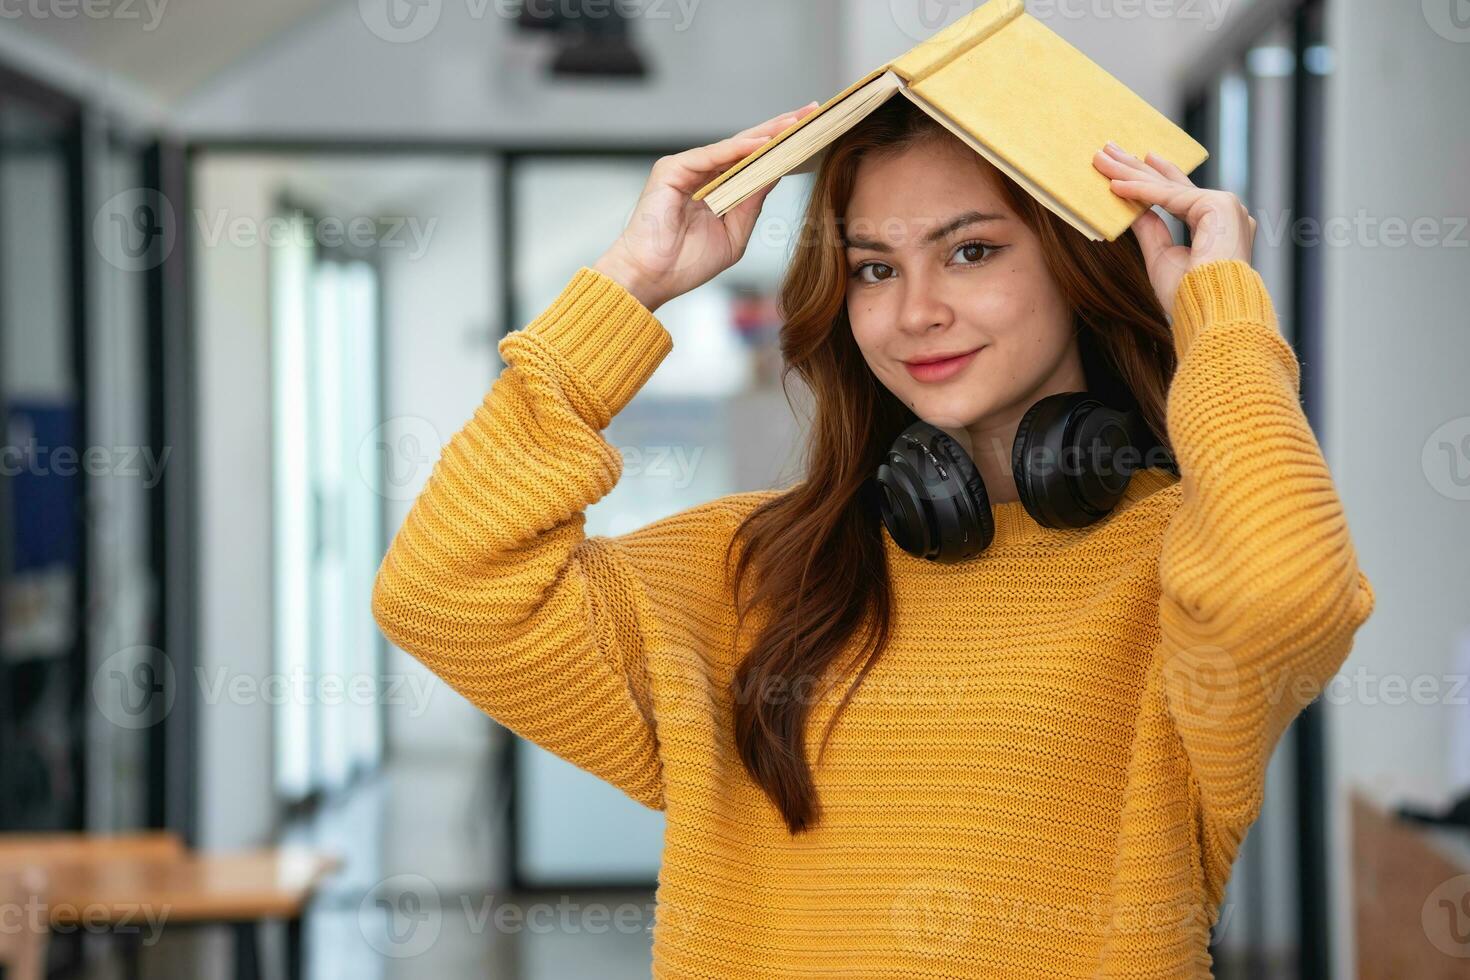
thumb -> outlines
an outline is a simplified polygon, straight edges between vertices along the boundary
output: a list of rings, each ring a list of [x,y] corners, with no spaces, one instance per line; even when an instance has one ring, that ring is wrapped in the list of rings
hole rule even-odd
[[[764,203],[777,182],[773,182],[728,212],[724,219],[733,254],[737,256],[742,255],[747,246]]]
[[[1160,254],[1167,249],[1174,246],[1173,236],[1163,218],[1154,209],[1150,208],[1139,215],[1132,226],[1147,264],[1152,267]]]

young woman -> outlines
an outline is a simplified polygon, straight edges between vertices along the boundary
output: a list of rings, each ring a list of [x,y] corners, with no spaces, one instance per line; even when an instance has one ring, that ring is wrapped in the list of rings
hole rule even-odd
[[[1208,939],[1239,844],[1261,808],[1265,766],[1285,726],[1338,669],[1374,603],[1325,462],[1298,402],[1299,368],[1249,256],[1255,222],[1232,194],[1198,187],[1169,161],[1101,148],[1091,163],[1122,198],[1164,208],[1188,226],[1193,244],[1179,247],[1151,208],[1115,243],[1090,243],[901,97],[832,144],[818,173],[781,295],[784,363],[814,395],[804,480],[789,488],[725,496],[617,537],[584,535],[584,511],[619,479],[622,457],[601,433],[672,349],[654,310],[740,259],[763,197],[718,218],[690,194],[800,116],[789,113],[730,139],[658,161],[625,233],[538,317],[499,343],[506,366],[467,425],[450,440],[379,570],[372,607],[384,633],[493,718],[668,817],[652,947],[655,977],[1196,977],[1209,975]],[[1080,435],[1094,453],[1066,462]]]

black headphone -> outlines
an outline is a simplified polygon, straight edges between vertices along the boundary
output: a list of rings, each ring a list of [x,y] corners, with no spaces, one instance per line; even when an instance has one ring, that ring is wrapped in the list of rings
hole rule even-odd
[[[1104,518],[1116,505],[1142,461],[1142,445],[1150,442],[1138,411],[1111,408],[1089,392],[1066,392],[1043,397],[1028,409],[1021,420],[1012,446],[1011,467],[1022,504],[1039,525],[1056,528],[1081,528]],[[971,458],[946,432],[921,420],[910,425],[895,440],[865,491],[877,501],[883,522],[895,543],[912,555],[945,565],[973,558],[991,544],[995,529],[988,494]]]

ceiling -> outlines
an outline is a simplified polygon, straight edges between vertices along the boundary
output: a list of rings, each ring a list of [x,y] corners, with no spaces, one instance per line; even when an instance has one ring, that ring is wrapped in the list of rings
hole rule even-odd
[[[114,73],[163,103],[175,103],[219,72],[246,58],[255,48],[277,34],[313,16],[333,4],[358,0],[138,0],[100,5],[15,3],[5,22],[22,33],[36,37],[68,53],[94,69]],[[107,10],[107,16],[87,16],[89,6]]]

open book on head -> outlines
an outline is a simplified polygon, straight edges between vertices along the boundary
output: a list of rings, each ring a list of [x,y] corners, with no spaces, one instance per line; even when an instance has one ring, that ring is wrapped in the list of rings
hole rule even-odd
[[[973,12],[854,83],[694,194],[720,216],[784,174],[815,171],[826,147],[898,93],[910,99],[1025,190],[1091,240],[1116,240],[1147,206],[1117,197],[1107,178],[1092,165],[1092,155],[1111,139],[1139,158],[1153,151],[1188,173],[1209,157],[1208,151],[1165,116],[1026,11],[1021,0],[989,0]]]

